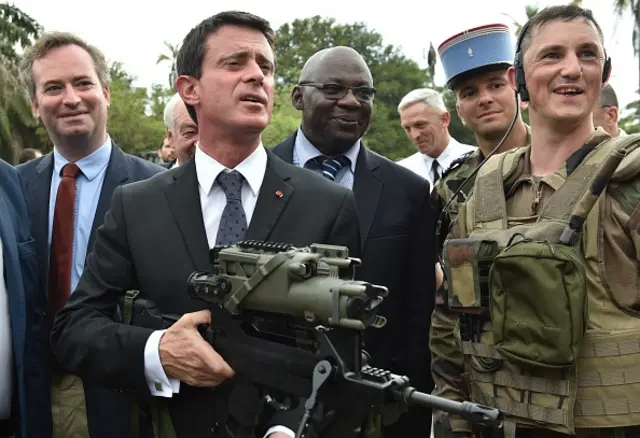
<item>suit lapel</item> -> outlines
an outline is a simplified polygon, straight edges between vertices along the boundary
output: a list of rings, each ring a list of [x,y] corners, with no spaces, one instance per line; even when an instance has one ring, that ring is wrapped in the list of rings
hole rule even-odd
[[[49,230],[49,217],[51,182],[54,165],[53,153],[49,153],[43,157],[36,167],[36,174],[34,179],[26,179],[27,183],[25,190],[25,194],[28,199],[32,224],[33,234],[36,243],[38,263],[42,270],[42,277],[46,279],[48,275],[49,253],[49,246],[48,242]],[[45,291],[47,283],[45,279]]]
[[[379,165],[377,157],[373,154],[361,142],[361,146],[357,162],[353,190],[356,201],[356,205],[359,218],[361,235],[361,242],[363,250],[377,209],[378,202],[382,188],[382,182],[376,175]]]
[[[173,180],[167,188],[166,195],[171,210],[187,248],[193,264],[197,270],[210,271],[208,243],[203,219],[195,164],[195,160],[191,160],[173,171]]]
[[[267,240],[272,232],[281,213],[293,194],[294,188],[286,182],[290,178],[287,173],[286,165],[277,159],[272,153],[268,152],[268,160],[264,178],[257,201],[246,236],[246,240]]]
[[[92,248],[95,237],[96,230],[104,221],[105,214],[109,210],[113,193],[116,188],[129,180],[129,174],[127,165],[124,154],[113,141],[112,148],[108,165],[106,171],[96,210],[88,244],[88,248]]]
[[[272,152],[277,156],[284,161],[289,164],[293,164],[293,153],[297,131],[295,131],[292,135],[272,149]]]

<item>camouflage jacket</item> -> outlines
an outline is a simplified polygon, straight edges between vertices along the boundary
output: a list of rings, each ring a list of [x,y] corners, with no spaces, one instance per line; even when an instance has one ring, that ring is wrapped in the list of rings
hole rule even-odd
[[[435,310],[432,315],[430,334],[430,349],[432,353],[431,369],[435,384],[434,394],[443,397],[454,400],[460,400],[459,393],[454,389],[463,387],[461,377],[464,367],[464,358],[459,348],[454,333],[458,319],[458,314],[449,311],[447,307],[447,290],[445,281],[436,292]],[[431,205],[438,219],[448,201],[485,158],[480,149],[463,155],[452,162],[448,169],[443,172],[442,178],[437,182],[431,195]],[[438,254],[440,254],[445,240],[457,216],[459,208],[470,196],[474,185],[475,175],[464,186],[455,200],[448,205],[446,213],[442,216],[442,220],[436,242]],[[435,438],[452,437],[450,420],[454,422],[459,421],[459,425],[453,425],[454,430],[464,430],[467,423],[460,419],[450,418],[434,410],[434,430]],[[530,144],[530,129],[527,125],[527,144]]]
[[[603,244],[601,264],[604,277],[609,280],[610,296],[616,308],[621,308],[628,312],[637,312],[640,306],[640,282],[621,282],[615,279],[632,277],[637,278],[640,272],[640,176],[636,175],[632,180],[622,183],[610,182],[602,197],[600,230]],[[459,315],[449,311],[447,304],[446,281],[437,293],[430,334],[430,348],[432,352],[432,372],[435,384],[434,395],[457,401],[470,400],[468,390],[464,380],[465,364],[455,333]],[[513,217],[537,216],[551,195],[563,184],[574,157],[567,160],[566,168],[544,178],[536,178],[531,175],[528,164],[528,155],[525,155],[511,181],[507,205]],[[445,438],[471,436],[471,425],[459,417],[434,411],[434,438]],[[449,231],[449,238],[464,238],[454,224]],[[468,206],[480,201],[469,195]]]
[[[438,219],[446,204],[449,200],[482,161],[485,158],[479,148],[474,151],[465,154],[453,161],[449,168],[444,171],[441,178],[435,185],[431,195],[431,204]],[[457,199],[451,202],[447,207],[447,211],[442,217],[442,221],[440,225],[440,234],[438,238],[437,247],[439,253],[442,249],[442,245],[445,239],[451,224],[456,218],[459,206],[465,202],[473,187],[475,178],[471,178],[457,195]]]

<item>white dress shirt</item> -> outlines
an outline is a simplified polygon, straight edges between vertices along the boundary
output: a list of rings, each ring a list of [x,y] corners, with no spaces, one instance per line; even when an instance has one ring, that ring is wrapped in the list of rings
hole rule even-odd
[[[437,160],[439,167],[440,177],[442,173],[449,168],[452,162],[464,154],[474,151],[477,147],[460,143],[452,137],[447,146],[441,154],[435,158],[425,154],[418,152],[396,163],[410,170],[428,180],[432,191],[434,185],[432,167],[433,161]]]
[[[210,249],[215,246],[219,224],[226,204],[226,196],[222,188],[216,181],[219,173],[231,171],[201,150],[198,144],[195,150],[195,162],[199,193],[205,230]],[[234,168],[245,178],[241,191],[241,198],[248,225],[251,221],[260,190],[265,174],[267,162],[267,153],[261,143],[254,152]],[[151,395],[169,398],[180,391],[180,380],[167,376],[160,361],[159,352],[159,343],[164,330],[153,332],[146,342],[144,354],[145,375]],[[292,438],[296,435],[288,428],[281,426],[277,426],[268,431],[267,435],[276,431],[287,432]]]
[[[9,418],[11,414],[11,408],[14,383],[13,380],[13,356],[12,335],[8,297],[4,275],[0,275],[0,421]],[[0,239],[0,267],[4,267],[2,242]]]

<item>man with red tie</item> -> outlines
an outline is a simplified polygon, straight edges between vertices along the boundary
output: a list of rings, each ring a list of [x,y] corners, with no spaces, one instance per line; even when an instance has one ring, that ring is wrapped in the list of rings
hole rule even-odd
[[[32,223],[32,234],[35,240],[38,263],[44,269],[38,306],[47,311],[42,323],[49,332],[56,313],[64,304],[76,286],[93,243],[95,231],[102,223],[114,190],[120,185],[145,179],[163,170],[158,166],[124,153],[109,137],[106,126],[110,95],[107,64],[104,55],[97,49],[70,33],[51,33],[43,36],[24,54],[22,69],[34,111],[42,121],[55,147],[51,153],[19,166]],[[108,437],[129,435],[130,402],[120,394],[96,387],[68,374],[53,363],[45,372],[51,372],[51,398],[54,437]],[[41,394],[48,399],[50,394]]]

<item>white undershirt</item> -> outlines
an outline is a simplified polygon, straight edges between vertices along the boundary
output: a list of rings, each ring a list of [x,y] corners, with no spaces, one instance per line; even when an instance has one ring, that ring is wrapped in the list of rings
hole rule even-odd
[[[0,419],[6,419],[10,417],[14,382],[13,381],[13,357],[12,334],[7,290],[4,275],[0,275]],[[4,267],[2,242],[0,239],[0,267]]]

